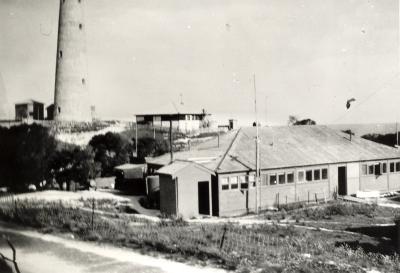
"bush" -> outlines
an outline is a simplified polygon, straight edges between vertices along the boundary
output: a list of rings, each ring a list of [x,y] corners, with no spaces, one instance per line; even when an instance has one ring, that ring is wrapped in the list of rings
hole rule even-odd
[[[303,214],[308,217],[316,220],[329,218],[331,216],[347,216],[362,215],[366,216],[371,217],[373,216],[376,210],[377,206],[376,204],[369,204],[347,203],[335,203],[324,206],[320,207],[307,208],[303,210]]]
[[[130,162],[130,156],[133,150],[132,143],[123,138],[118,134],[109,132],[104,135],[97,135],[92,138],[89,143],[93,150],[95,154],[94,160],[101,164],[101,176],[112,176],[114,173],[114,167],[122,164]]]
[[[16,192],[26,191],[29,184],[34,184],[38,189],[40,182],[46,179],[48,166],[50,162],[50,159],[56,148],[56,140],[50,133],[48,128],[36,124],[30,125],[25,125],[15,126],[8,129],[0,126],[0,186],[4,186],[9,187],[11,191]]]

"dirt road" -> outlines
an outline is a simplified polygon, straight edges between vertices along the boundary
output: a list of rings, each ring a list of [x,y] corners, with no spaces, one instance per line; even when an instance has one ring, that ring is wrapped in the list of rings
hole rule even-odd
[[[0,240],[0,252],[7,257],[12,257],[12,253],[4,238],[9,238],[12,242],[17,250],[17,261],[21,273],[68,273],[72,272],[77,273],[126,273],[130,272],[141,273],[167,273],[190,272],[199,273],[203,272],[218,273],[226,272],[224,270],[211,268],[202,268],[168,260],[162,258],[152,257],[140,254],[128,249],[106,246],[93,243],[82,242],[71,239],[67,239],[51,235],[45,235],[34,231],[17,229],[10,227],[5,227],[0,222],[0,233],[3,237]]]

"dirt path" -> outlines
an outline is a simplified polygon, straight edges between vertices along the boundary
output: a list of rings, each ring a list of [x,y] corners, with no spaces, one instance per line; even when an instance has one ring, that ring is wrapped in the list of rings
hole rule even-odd
[[[60,273],[68,272],[81,273],[90,273],[94,272],[99,273],[126,273],[130,272],[145,273],[168,273],[204,272],[219,273],[226,272],[225,270],[212,268],[204,268],[185,264],[160,258],[143,255],[135,252],[129,249],[78,241],[67,239],[52,235],[48,235],[29,230],[20,229],[0,223],[0,233],[5,237],[10,238],[17,250],[17,260],[21,273],[51,273],[55,272]],[[0,237],[0,252],[6,256],[12,256],[11,251],[6,244],[4,239]]]

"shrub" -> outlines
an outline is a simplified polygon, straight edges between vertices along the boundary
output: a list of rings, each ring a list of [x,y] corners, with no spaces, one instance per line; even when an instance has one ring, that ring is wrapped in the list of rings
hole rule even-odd
[[[313,207],[304,209],[302,213],[307,217],[317,220],[320,219],[326,219],[332,216],[346,216],[363,215],[369,217],[373,216],[377,208],[376,204],[367,204],[349,203],[345,203],[339,202],[337,203],[329,204],[325,206]]]

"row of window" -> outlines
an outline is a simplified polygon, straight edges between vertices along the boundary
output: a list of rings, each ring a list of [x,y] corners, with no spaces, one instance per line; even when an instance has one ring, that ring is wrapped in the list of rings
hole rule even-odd
[[[362,164],[362,175],[366,176],[367,175],[378,175],[385,174],[388,172],[387,167],[387,163],[385,162],[379,162],[381,163],[367,164]],[[392,173],[396,172],[400,172],[400,161],[396,162],[390,162],[389,165],[389,172]]]
[[[243,175],[239,176],[225,177],[221,178],[222,190],[234,189],[238,189],[240,186],[240,189],[248,189],[250,184],[251,187],[255,187],[255,176],[253,175]]]
[[[255,187],[255,175],[242,175],[240,176],[222,177],[221,180],[222,190],[237,189],[248,189],[250,184],[250,187]],[[295,179],[295,172],[292,171],[288,172],[284,172],[272,174],[261,174],[261,186],[284,184],[289,184],[294,183]],[[328,179],[328,168],[323,168],[321,169],[317,169],[301,170],[297,172],[297,182],[306,182],[319,181]]]

